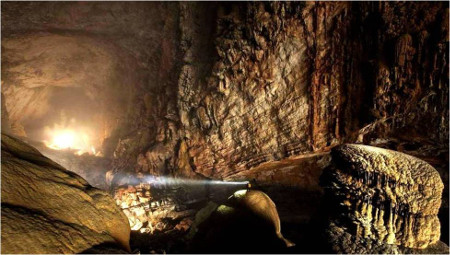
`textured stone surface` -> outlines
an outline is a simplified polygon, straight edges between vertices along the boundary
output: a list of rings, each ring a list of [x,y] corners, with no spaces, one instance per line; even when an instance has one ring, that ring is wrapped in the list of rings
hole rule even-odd
[[[327,253],[348,254],[447,254],[450,250],[447,244],[440,241],[430,245],[426,248],[422,249],[408,248],[400,246],[388,244],[374,240],[358,238],[350,233],[345,228],[338,226],[331,222],[327,229],[326,237],[327,237],[328,244],[331,244]]]
[[[223,178],[259,165],[291,156],[326,150],[331,146],[358,139],[366,143],[381,137],[399,137],[404,131],[436,146],[448,143],[448,29],[448,4],[443,2],[365,3],[270,2],[266,3],[94,3],[2,3],[2,30],[6,48],[2,52],[2,90],[7,102],[4,113],[11,111],[10,122],[21,135],[27,130],[17,117],[31,94],[20,99],[19,91],[37,86],[42,90],[50,90],[65,80],[74,83],[78,81],[65,74],[78,73],[82,70],[78,65],[55,65],[67,61],[78,63],[70,52],[82,52],[90,69],[97,70],[96,59],[112,59],[115,65],[101,67],[116,73],[120,82],[110,88],[110,81],[95,76],[84,84],[74,84],[100,95],[125,85],[126,97],[118,102],[104,103],[113,110],[98,113],[105,120],[119,118],[118,122],[105,122],[110,129],[102,135],[104,156],[113,157],[111,169],[117,172],[144,172],[160,175]],[[43,52],[42,38],[48,38],[51,45],[62,40],[77,46],[67,53],[67,60],[53,57],[61,46],[54,47],[43,53],[42,66],[24,57],[20,49],[34,53]],[[43,105],[48,98],[33,97],[32,105]],[[96,45],[95,49],[84,52],[80,46],[90,49],[86,42]],[[67,66],[71,72],[60,70],[58,66]],[[39,75],[41,66],[49,71]]]
[[[448,28],[445,9],[433,4],[315,3],[250,3],[219,6],[216,31],[212,39],[199,34],[209,34],[206,18],[194,15],[200,12],[196,5],[186,5],[182,12],[185,16],[181,24],[181,33],[189,43],[184,51],[186,64],[181,70],[180,83],[179,116],[185,130],[193,170],[206,176],[222,177],[254,167],[264,162],[277,160],[289,156],[324,150],[343,141],[356,139],[361,130],[360,140],[370,141],[371,137],[388,136],[398,130],[420,130],[422,123],[433,123],[432,132],[422,135],[438,144],[447,139],[443,134],[449,132],[446,117],[448,74],[444,69],[448,65],[439,52],[441,47],[446,47],[448,39],[444,36]],[[418,15],[424,8],[432,8],[432,14],[418,24],[406,15],[405,9]],[[215,61],[210,65],[201,61],[211,56],[206,49],[209,41],[215,50]],[[434,26],[421,40],[415,40],[427,26]],[[391,85],[386,88],[385,76],[389,77]],[[389,101],[378,100],[381,95]],[[406,28],[404,23],[415,24]],[[378,24],[389,24],[385,28]],[[435,108],[429,115],[430,107]],[[409,54],[407,59],[401,54]],[[416,48],[413,54],[410,47]],[[416,88],[413,94],[410,87]],[[435,58],[442,59],[434,63]]]
[[[448,2],[202,2],[113,2],[2,2],[2,130],[34,139],[40,139],[40,127],[63,121],[76,112],[87,118],[76,123],[95,123],[98,144],[108,163],[99,173],[88,173],[83,164],[72,162],[66,164],[84,166],[79,173],[93,184],[103,183],[96,178],[108,170],[111,176],[143,174],[196,178],[228,179],[251,178],[261,182],[297,186],[302,195],[309,191],[320,194],[316,179],[326,164],[322,158],[309,156],[345,142],[376,144],[380,140],[395,141],[397,150],[410,152],[432,164],[440,173],[448,191]],[[70,104],[54,104],[55,96]],[[290,156],[309,157],[300,163]],[[78,95],[77,100],[68,101],[69,95]],[[447,195],[443,205],[448,209]],[[280,201],[286,201],[280,192]],[[83,102],[81,107],[73,101]]]
[[[85,180],[73,173],[66,170],[49,159],[41,155],[38,151],[26,144],[12,137],[2,134],[2,164],[2,191],[1,195],[2,205],[2,253],[78,253],[100,245],[108,246],[112,250],[121,250],[129,251],[129,238],[130,230],[127,218],[115,204],[113,199],[106,193],[90,186]]]
[[[346,231],[357,239],[365,239],[383,243],[387,245],[397,245],[402,247],[423,249],[437,242],[440,236],[440,223],[437,216],[441,203],[443,184],[437,171],[427,163],[417,158],[398,152],[365,145],[347,144],[333,149],[332,154],[333,166],[324,173],[322,180],[331,207],[336,206],[336,210],[332,210],[330,218],[332,229],[346,228]],[[368,251],[372,249],[365,247]]]
[[[278,185],[288,187],[301,187],[306,190],[314,191],[318,191],[321,189],[319,185],[319,178],[323,170],[329,165],[331,157],[330,157],[329,153],[313,153],[311,154],[298,156],[274,162],[268,162],[260,165],[249,170],[239,172],[235,174],[226,177],[225,180],[251,180],[261,185]]]

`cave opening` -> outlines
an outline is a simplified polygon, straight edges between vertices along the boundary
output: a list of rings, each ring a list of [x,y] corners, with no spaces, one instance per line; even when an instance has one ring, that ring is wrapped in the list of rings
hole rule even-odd
[[[443,2],[305,2],[1,2],[1,45],[2,217],[2,253],[379,253],[448,253],[449,163],[448,150],[449,40],[448,25],[449,3]],[[25,234],[20,238],[13,237],[17,231]]]
[[[78,154],[89,153],[95,154],[95,148],[99,148],[101,144],[99,137],[101,137],[101,122],[96,120],[97,117],[94,109],[99,109],[98,103],[93,99],[89,98],[83,90],[79,88],[65,88],[55,87],[49,96],[48,101],[48,111],[38,118],[30,118],[23,121],[24,132],[30,139],[38,141],[44,141],[47,146],[56,149],[71,149],[76,150]]]

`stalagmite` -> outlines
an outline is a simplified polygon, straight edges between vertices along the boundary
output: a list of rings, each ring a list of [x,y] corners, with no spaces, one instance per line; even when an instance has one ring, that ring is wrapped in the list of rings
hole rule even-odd
[[[441,202],[443,184],[437,171],[424,161],[399,152],[369,146],[348,144],[333,149],[332,154],[334,165],[327,170],[322,177],[322,183],[338,207],[337,211],[331,215],[331,219],[337,220],[341,224],[356,224],[355,228],[347,225],[347,229],[356,229],[353,235],[357,238],[364,238],[391,245],[397,245],[410,248],[422,249],[439,241],[440,231],[440,225],[437,215]],[[345,220],[345,218],[353,219],[351,221]]]

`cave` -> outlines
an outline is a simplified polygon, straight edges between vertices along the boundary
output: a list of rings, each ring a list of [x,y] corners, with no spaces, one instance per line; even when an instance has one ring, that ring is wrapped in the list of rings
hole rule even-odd
[[[1,253],[131,253],[136,254],[165,253],[449,253],[449,2],[288,2],[119,2],[5,2],[1,3],[1,222]]]

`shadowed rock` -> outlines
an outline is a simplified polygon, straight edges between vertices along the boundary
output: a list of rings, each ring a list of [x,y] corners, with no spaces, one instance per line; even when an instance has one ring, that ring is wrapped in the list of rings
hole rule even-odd
[[[2,134],[1,149],[1,165],[2,233],[2,253],[77,253],[109,243],[115,243],[123,249],[129,251],[129,240],[130,228],[126,217],[115,204],[114,200],[106,193],[90,186],[86,181],[77,175],[63,168],[40,154],[37,150],[18,140],[9,136]]]
[[[197,215],[196,220],[190,234],[193,238],[192,252],[209,253],[269,253],[286,252],[295,244],[283,237],[281,230],[280,221],[275,204],[265,193],[255,190],[239,190],[232,195],[225,204],[219,205],[211,203]]]

